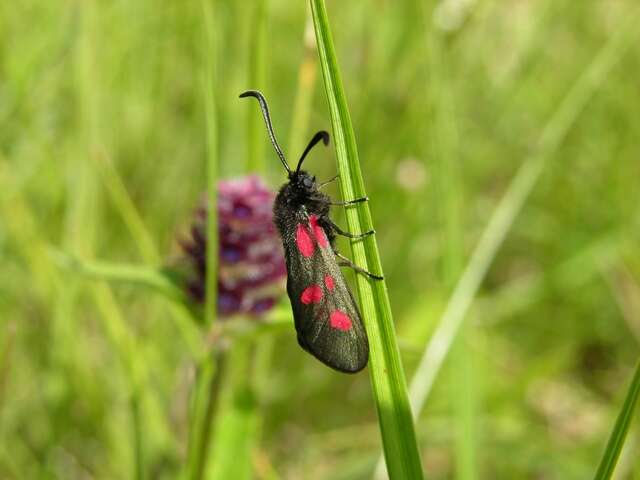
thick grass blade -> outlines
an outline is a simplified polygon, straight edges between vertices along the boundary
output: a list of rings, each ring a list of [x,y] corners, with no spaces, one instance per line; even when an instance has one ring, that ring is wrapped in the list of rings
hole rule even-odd
[[[628,432],[629,428],[640,393],[640,362],[638,362],[630,385],[621,410],[619,414],[597,471],[595,476],[595,480],[607,480],[612,477],[614,471]]]
[[[357,275],[357,284],[361,307],[370,344],[370,360],[369,367],[388,473],[392,479],[423,479],[421,463],[406,387],[405,378],[399,354],[386,283],[382,281],[372,281],[362,275]],[[331,34],[324,0],[311,0],[311,5],[319,57],[331,118],[342,196],[346,200],[362,197],[366,195],[358,157],[354,131],[351,122]],[[362,241],[351,241],[354,262],[359,266],[379,275],[383,269],[374,235]],[[360,232],[372,229],[372,221],[368,202],[347,209],[346,218],[350,232]]]

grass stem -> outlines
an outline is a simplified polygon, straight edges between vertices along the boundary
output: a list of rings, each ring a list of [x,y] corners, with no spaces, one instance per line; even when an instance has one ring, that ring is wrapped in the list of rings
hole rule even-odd
[[[248,85],[258,90],[266,88],[266,76],[265,72],[266,56],[266,35],[268,4],[268,0],[257,0],[251,3],[252,10],[250,24]],[[251,173],[258,173],[263,174],[265,170],[264,147],[264,133],[260,118],[255,115],[247,114],[247,171]]]
[[[370,350],[369,368],[387,468],[390,478],[419,479],[423,477],[421,464],[410,407],[407,395],[405,379],[398,348],[387,289],[385,281],[372,281],[362,275],[357,275],[357,285],[362,313],[369,338]],[[334,47],[324,0],[311,0],[311,4],[318,52],[331,119],[342,195],[345,200],[366,196],[354,134]],[[355,264],[378,275],[383,272],[374,234],[363,241],[351,241],[351,247]],[[351,233],[372,230],[372,221],[368,203],[364,202],[346,210],[346,219]]]
[[[614,471],[628,432],[637,402],[640,395],[640,360],[636,366],[634,374],[621,410],[609,439],[599,466],[595,476],[595,480],[606,480],[610,479]]]
[[[206,282],[205,291],[205,324],[209,329],[215,324],[217,313],[218,224],[217,205],[218,153],[217,119],[216,112],[216,62],[217,54],[214,0],[202,0],[203,25],[202,76],[203,97],[205,110],[206,144],[206,180],[207,210]],[[201,374],[197,380],[194,402],[195,415],[192,421],[187,469],[189,479],[198,480],[207,477],[207,465],[214,412],[217,399],[217,390],[219,383],[220,365],[216,365],[214,356],[206,357],[200,365]]]

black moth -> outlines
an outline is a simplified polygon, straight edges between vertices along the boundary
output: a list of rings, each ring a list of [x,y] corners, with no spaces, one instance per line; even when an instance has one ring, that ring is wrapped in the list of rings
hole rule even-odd
[[[316,133],[302,154],[295,170],[291,170],[275,137],[266,100],[260,92],[251,90],[243,93],[239,97],[255,97],[259,102],[271,142],[288,174],[288,182],[281,187],[274,203],[274,221],[282,238],[287,269],[287,292],[291,302],[298,341],[301,347],[331,368],[347,373],[356,373],[367,365],[369,348],[367,337],[358,308],[342,274],[339,266],[348,266],[374,279],[382,278],[361,269],[337,252],[334,243],[336,234],[358,239],[375,232],[371,231],[360,235],[353,235],[343,231],[329,218],[330,205],[350,205],[368,200],[363,198],[345,202],[335,202],[320,191],[321,187],[337,178],[318,184],[314,176],[301,169],[303,161],[310,150],[321,140],[327,146],[330,135],[324,131]]]

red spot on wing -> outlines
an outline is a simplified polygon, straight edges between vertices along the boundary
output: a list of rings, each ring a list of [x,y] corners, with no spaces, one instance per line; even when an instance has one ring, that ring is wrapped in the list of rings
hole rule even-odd
[[[328,247],[329,243],[324,230],[318,223],[316,215],[310,215],[310,224],[312,229],[320,248]]]
[[[301,254],[305,257],[312,257],[314,249],[314,244],[308,229],[302,224],[298,224],[296,231],[296,243]]]
[[[314,284],[304,289],[301,295],[300,300],[303,304],[307,305],[313,303],[319,303],[323,297],[322,290],[320,286]]]
[[[347,314],[339,310],[334,310],[330,315],[330,326],[335,329],[343,331],[347,331],[351,328],[352,324],[351,320]]]
[[[326,275],[324,279],[325,285],[328,290],[331,291],[335,288],[335,282],[332,276],[330,275]]]

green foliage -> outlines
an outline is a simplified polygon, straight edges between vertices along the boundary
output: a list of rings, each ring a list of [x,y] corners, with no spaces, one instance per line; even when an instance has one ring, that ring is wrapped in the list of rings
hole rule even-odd
[[[615,425],[610,437],[601,462],[595,476],[595,480],[608,480],[613,474],[627,435],[640,393],[640,361],[636,366],[635,371],[621,410],[616,421]]]

